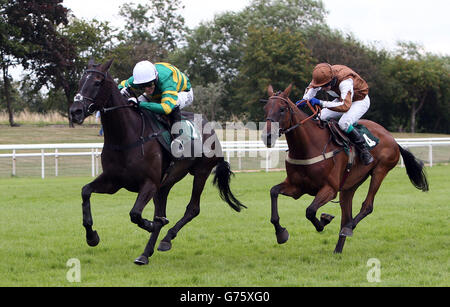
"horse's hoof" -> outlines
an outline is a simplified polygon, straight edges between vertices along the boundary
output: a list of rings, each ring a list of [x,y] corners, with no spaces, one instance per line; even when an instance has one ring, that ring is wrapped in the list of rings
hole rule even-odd
[[[342,249],[335,249],[334,252],[334,254],[342,254]]]
[[[340,234],[338,235],[342,236],[347,237],[352,237],[353,235],[353,230],[351,228],[347,227],[343,227],[341,230]]]
[[[161,241],[158,247],[158,251],[162,251],[163,252],[168,251],[170,250],[172,246],[170,242],[162,241]]]
[[[100,241],[100,239],[98,233],[95,231],[93,231],[89,237],[87,234],[86,239],[87,243],[90,247],[94,247],[98,245]]]
[[[140,256],[134,260],[134,263],[137,265],[148,265],[149,261],[147,256],[142,255]]]
[[[320,219],[321,224],[324,226],[328,225],[335,217],[335,216],[329,214],[323,213],[322,212]]]
[[[284,227],[281,232],[276,234],[278,244],[283,244],[288,241],[289,237],[289,233],[288,232]]]

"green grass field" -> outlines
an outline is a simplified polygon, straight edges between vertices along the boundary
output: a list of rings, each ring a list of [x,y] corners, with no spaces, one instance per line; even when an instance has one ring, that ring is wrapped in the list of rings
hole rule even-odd
[[[266,173],[239,173],[232,179],[232,191],[249,208],[240,213],[234,212],[221,200],[215,187],[209,182],[204,190],[200,215],[184,228],[173,242],[173,249],[167,253],[155,252],[148,266],[138,267],[132,261],[142,253],[149,234],[130,222],[128,214],[137,195],[123,190],[113,196],[94,194],[91,200],[94,226],[102,239],[98,247],[92,248],[86,245],[81,213],[81,187],[93,179],[88,177],[71,178],[65,177],[43,179],[33,178],[12,178],[0,179],[0,286],[225,286],[449,286],[450,233],[449,222],[449,194],[448,190],[450,166],[438,166],[427,170],[431,190],[427,193],[419,192],[411,185],[404,169],[396,168],[388,175],[376,197],[374,212],[358,225],[352,238],[347,239],[343,255],[332,254],[339,234],[340,210],[337,204],[328,204],[319,211],[335,215],[336,219],[321,233],[317,233],[312,225],[305,217],[305,210],[312,200],[308,195],[296,200],[280,196],[279,209],[282,225],[290,231],[290,240],[284,245],[277,244],[270,218],[270,188],[284,179],[284,172]],[[170,222],[161,232],[160,240],[182,215],[189,198],[192,181],[190,177],[177,184],[170,194],[167,211]],[[70,283],[65,277],[70,268],[66,264],[70,258],[79,259],[81,267],[81,283]],[[368,283],[367,275],[371,267],[366,264],[372,258],[377,258],[381,265],[380,283]],[[358,191],[354,200],[354,215],[358,212],[368,187],[367,181]],[[152,218],[153,204],[148,204],[143,217]]]

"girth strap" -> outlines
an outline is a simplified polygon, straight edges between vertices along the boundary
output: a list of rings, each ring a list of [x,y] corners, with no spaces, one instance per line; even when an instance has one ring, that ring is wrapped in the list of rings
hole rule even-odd
[[[162,131],[155,132],[151,134],[144,137],[145,127],[145,121],[143,112],[139,109],[139,115],[140,113],[142,123],[141,134],[137,142],[125,145],[122,145],[104,144],[104,148],[109,149],[116,151],[126,151],[136,147],[141,146],[141,153],[143,157],[144,155],[144,144],[160,135]]]
[[[136,147],[144,145],[146,143],[152,139],[158,137],[160,133],[161,132],[156,132],[144,137],[139,137],[141,138],[137,141],[133,143],[125,145],[104,144],[104,148],[109,149],[116,151],[126,151]]]
[[[289,154],[287,155],[286,160],[289,164],[298,165],[312,165],[331,158],[343,151],[343,149],[337,149],[339,150],[332,151],[310,159],[300,160],[302,159],[293,159],[289,157]]]

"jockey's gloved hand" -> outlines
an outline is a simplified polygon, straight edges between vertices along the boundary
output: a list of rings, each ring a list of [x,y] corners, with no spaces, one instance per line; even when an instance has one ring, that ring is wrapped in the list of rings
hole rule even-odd
[[[322,105],[321,101],[319,99],[315,98],[311,98],[309,101],[312,106],[316,106],[317,105],[321,107]]]
[[[128,98],[128,103],[133,105],[134,107],[138,108],[140,103],[137,98],[133,97],[129,97],[131,98]]]
[[[124,97],[128,98],[132,97],[132,93],[130,91],[127,87],[125,87],[121,89],[120,92]]]
[[[296,105],[299,109],[300,108],[306,105],[307,101],[306,99],[303,99],[301,100],[297,102],[296,101]]]

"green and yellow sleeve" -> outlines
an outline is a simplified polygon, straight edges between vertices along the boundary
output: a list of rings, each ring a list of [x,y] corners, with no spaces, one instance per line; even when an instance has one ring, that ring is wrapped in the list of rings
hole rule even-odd
[[[134,79],[135,78],[131,77],[130,78],[119,83],[118,88],[120,90],[124,88],[124,87],[128,87],[135,88],[134,82],[133,84]]]

